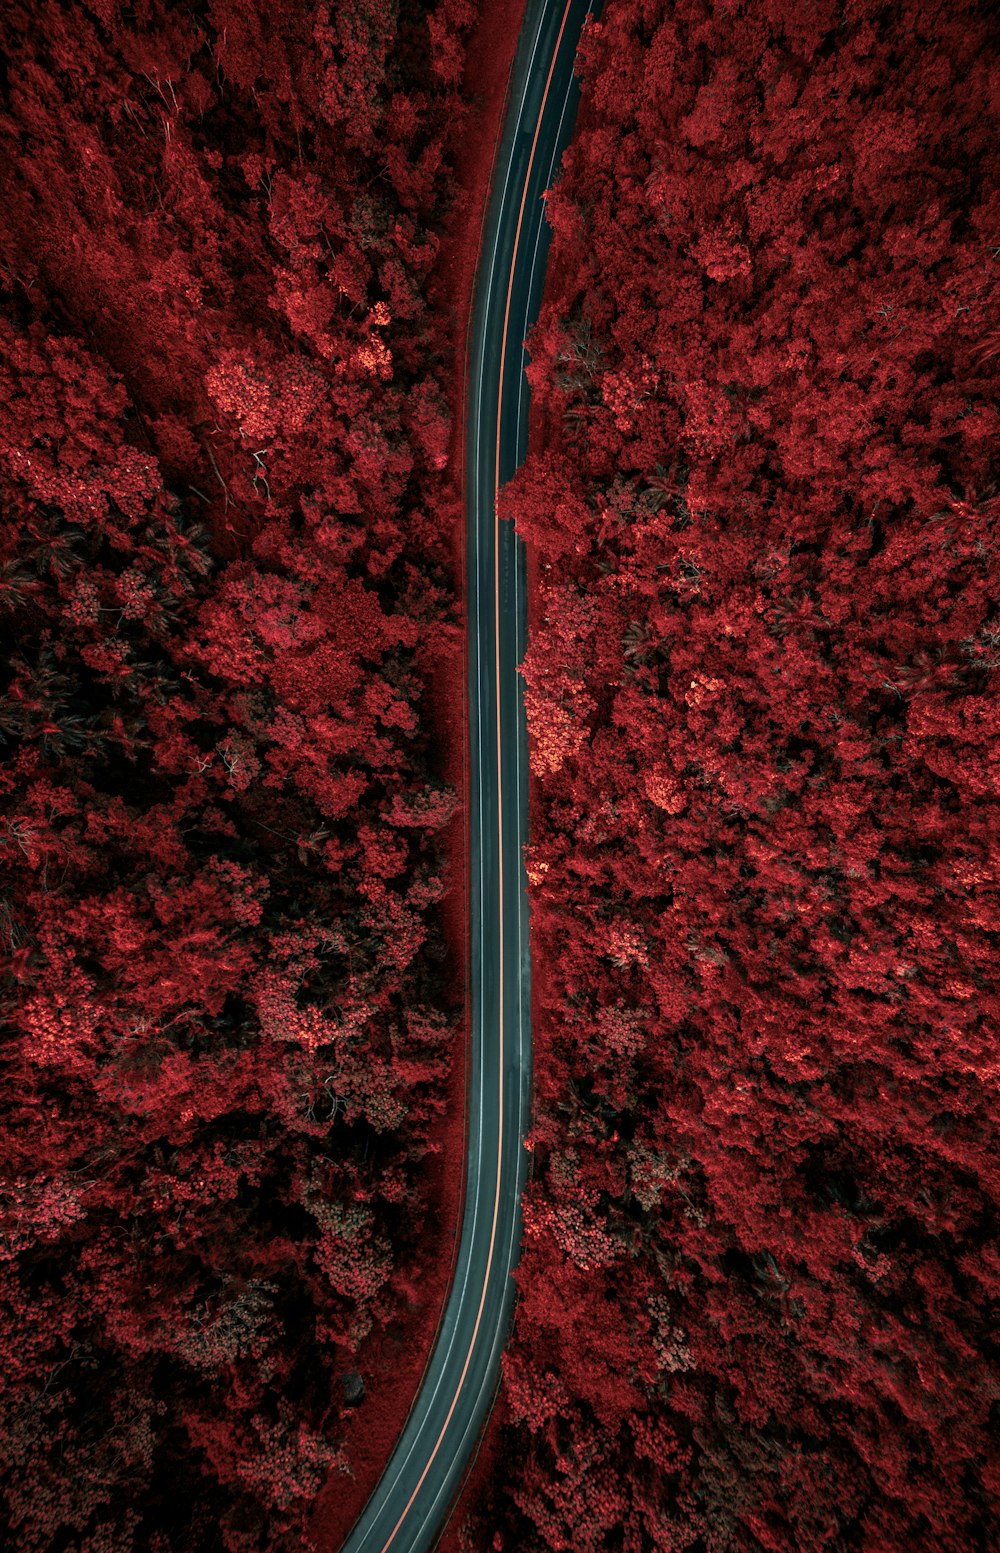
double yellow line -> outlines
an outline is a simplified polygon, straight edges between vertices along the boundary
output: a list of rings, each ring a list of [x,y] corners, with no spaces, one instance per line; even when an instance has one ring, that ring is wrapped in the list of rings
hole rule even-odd
[[[503,387],[509,319],[521,232],[540,129],[572,1],[566,0],[565,6],[537,116],[522,192],[510,265],[501,346],[496,426],[494,483],[494,579],[495,601],[494,624],[496,680],[496,752],[498,787],[499,1003],[499,1047],[498,1080],[499,1106],[496,1184],[490,1240],[478,1310],[462,1370],[439,1434],[407,1503],[380,1552],[388,1553],[420,1490],[438,1454],[463,1390],[480,1330],[493,1261],[499,1215],[504,1124],[503,1074],[504,1056],[504,923],[503,814],[500,648],[500,599],[499,524],[500,448]]]

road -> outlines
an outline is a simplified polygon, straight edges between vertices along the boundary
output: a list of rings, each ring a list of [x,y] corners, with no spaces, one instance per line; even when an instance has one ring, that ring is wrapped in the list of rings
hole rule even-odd
[[[526,642],[525,563],[522,543],[496,515],[496,492],[521,463],[526,448],[528,403],[523,340],[539,308],[549,239],[542,198],[568,140],[578,97],[572,68],[579,36],[593,0],[527,0],[484,234],[470,344],[467,410],[467,503],[470,808],[469,989],[472,1033],[467,1101],[467,1173],[462,1226],[455,1270],[431,1360],[399,1442],[369,1503],[344,1545],[344,1553],[423,1553],[437,1541],[494,1398],[514,1300],[513,1272],[521,1240],[521,1197],[527,1163],[523,1142],[530,1111],[530,960],[523,848],[527,833],[527,739],[519,665]]]

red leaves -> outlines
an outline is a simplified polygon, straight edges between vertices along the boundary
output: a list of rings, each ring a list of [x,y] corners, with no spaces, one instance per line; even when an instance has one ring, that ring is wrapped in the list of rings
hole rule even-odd
[[[996,541],[995,357],[986,349],[999,272],[985,232],[995,224],[995,47],[975,5],[925,33],[900,12],[874,26],[821,8],[672,8],[667,19],[630,5],[608,9],[586,42],[588,108],[556,197],[555,282],[532,342],[533,387],[548,437],[501,498],[531,546],[537,570],[525,671],[535,787],[529,867],[538,989],[533,1180],[511,1373],[515,1422],[502,1445],[512,1462],[486,1513],[506,1544],[589,1545],[591,1497],[566,1471],[585,1460],[616,1500],[614,1546],[885,1549],[939,1542],[963,1553],[998,1535],[992,1480],[982,1469],[997,1375],[990,1345],[991,1226],[998,1209],[994,977],[998,568]],[[605,1366],[640,1392],[610,1426],[596,1393]],[[553,1419],[534,1400],[550,1370],[571,1393]],[[634,1348],[604,1360],[604,1332],[625,1327]],[[682,1456],[646,1447],[661,1431],[683,1442]],[[581,1305],[568,1308],[560,1290],[576,1278]],[[679,1524],[649,1506],[684,1506]]]
[[[0,537],[0,594],[8,669],[1,687],[0,950],[8,976],[4,1146],[0,1150],[0,1237],[8,1406],[0,1442],[14,1538],[26,1547],[296,1548],[324,1474],[359,1466],[339,1451],[336,1373],[374,1366],[383,1328],[409,1315],[408,1289],[438,1244],[424,1224],[455,1035],[441,938],[442,838],[455,809],[426,702],[454,611],[444,475],[451,363],[426,301],[451,179],[449,126],[471,10],[458,0],[423,18],[383,6],[239,8],[218,0],[188,18],[153,4],[134,16],[100,5],[98,23],[46,1],[4,12],[4,55],[16,60],[0,122],[8,217],[0,244],[7,323],[0,327],[0,487],[8,520]]]

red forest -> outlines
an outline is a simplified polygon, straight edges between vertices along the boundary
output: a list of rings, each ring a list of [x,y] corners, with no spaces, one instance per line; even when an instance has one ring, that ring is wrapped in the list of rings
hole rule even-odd
[[[709,4],[702,0],[610,0],[583,46],[584,114],[549,208],[556,233],[545,304],[532,346],[534,449],[503,502],[532,551],[531,632],[525,671],[534,776],[531,849],[536,1108],[519,1305],[489,1476],[452,1548],[666,1553],[911,1553],[915,1548],[967,1553],[1000,1546],[1000,1371],[995,1333],[1000,1298],[997,935],[1000,930],[1000,570],[997,551],[1000,222],[1000,35],[987,4]]]
[[[481,1473],[448,1538],[454,1553],[981,1553],[1000,1544],[998,873],[1000,866],[1000,411],[1000,30],[985,0],[907,6],[854,0],[608,0],[582,46],[583,114],[549,209],[555,232],[544,312],[532,339],[533,451],[502,503],[530,547],[532,640],[524,668],[531,740],[535,1110],[518,1313]],[[4,1112],[0,1146],[0,1542],[20,1553],[276,1553],[336,1544],[338,1508],[363,1499],[407,1405],[450,1256],[463,987],[448,882],[461,876],[461,641],[455,460],[463,289],[441,267],[473,260],[480,210],[459,188],[459,162],[488,159],[518,0],[352,0],[352,4],[16,0],[0,15],[0,494],[0,731]],[[478,8],[498,33],[488,82],[465,69]]]
[[[462,1037],[461,995],[439,905],[460,839],[453,758],[433,709],[443,681],[461,698],[460,618],[454,596],[455,493],[447,486],[454,368],[449,307],[429,301],[469,110],[459,95],[472,3],[316,5],[31,0],[6,6],[2,20],[0,343],[3,659],[0,747],[5,1123],[0,1154],[0,1465],[2,1544],[28,1553],[299,1549],[317,1489],[331,1474],[364,1496],[364,1435],[347,1435],[345,1411],[387,1330],[402,1331],[451,1253],[434,1186],[449,1074]]]

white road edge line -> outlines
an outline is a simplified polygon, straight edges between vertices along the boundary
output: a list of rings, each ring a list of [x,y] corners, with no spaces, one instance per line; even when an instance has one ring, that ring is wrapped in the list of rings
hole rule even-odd
[[[365,1519],[375,1522],[385,1509],[388,1501],[409,1464],[428,1420],[444,1379],[458,1333],[457,1322],[441,1358],[440,1373],[424,1409],[424,1413],[404,1458],[399,1463],[391,1482],[381,1481],[376,1491],[380,1502],[369,1517],[367,1505],[361,1514]],[[544,7],[540,12],[531,54],[520,97],[505,175],[501,205],[505,204],[516,157],[517,141],[545,18]],[[488,313],[496,272],[500,233],[498,229],[494,236],[483,315]],[[480,368],[476,408],[476,443],[481,442],[481,423],[485,368],[485,357]],[[479,546],[479,525],[477,521],[472,526],[477,580],[481,578],[481,552]],[[477,630],[475,642],[476,680],[481,685],[482,661],[480,634]],[[471,1254],[466,1259],[460,1303],[464,1303],[472,1259]],[[483,1127],[483,1072],[480,1076],[479,1119],[480,1151]],[[470,1244],[474,1239],[479,1205],[477,1192],[474,1197]],[[480,987],[484,982],[485,959],[484,939],[480,935]],[[483,760],[479,760],[479,812],[482,816]],[[479,844],[480,881],[483,877],[483,836],[480,824]],[[476,713],[478,741],[482,747],[480,709],[483,701],[480,697]],[[473,484],[473,499],[478,517],[478,495]],[[446,1297],[446,1310],[454,1289],[454,1285]]]
[[[511,1223],[504,1279],[511,1275],[514,1258],[514,1237],[515,1218]],[[523,1065],[523,982],[519,987],[519,1014],[518,1018],[519,1050]],[[571,77],[564,99],[556,141],[557,149],[565,115],[573,85]],[[491,1369],[498,1342],[507,1335],[499,1332],[494,1333],[487,1368],[487,1377]],[[518,1138],[522,1136],[523,1102],[523,1086],[519,1086],[518,1097]],[[528,290],[529,298],[542,229],[540,224],[535,244]],[[524,429],[521,423],[521,400],[524,377],[522,349],[522,370],[518,393],[518,434]],[[555,150],[551,159],[546,179],[546,189],[550,184],[558,150]],[[461,1438],[458,1454],[461,1455],[472,1424],[471,1419]],[[477,1410],[489,1380],[483,1380],[476,1401]],[[520,964],[521,944],[520,926],[522,916],[518,911],[518,951]],[[444,1491],[443,1485],[438,1489],[431,1506],[432,1510]],[[518,833],[519,847],[523,847],[524,839],[520,829],[520,811],[518,817]],[[516,741],[516,758],[519,784],[519,764],[520,746]],[[517,598],[517,571],[515,567],[515,609]]]

